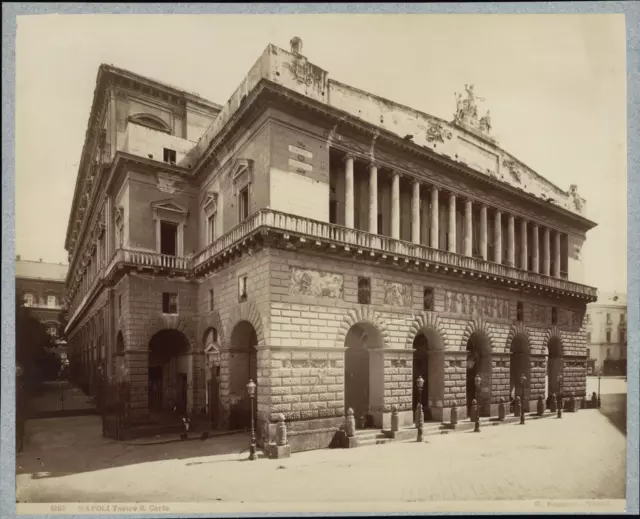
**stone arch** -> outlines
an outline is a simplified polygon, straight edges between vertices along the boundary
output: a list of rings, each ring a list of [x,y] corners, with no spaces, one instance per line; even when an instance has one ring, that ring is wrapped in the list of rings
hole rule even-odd
[[[546,362],[545,385],[545,396],[547,400],[547,405],[550,404],[551,395],[556,394],[557,397],[562,390],[562,387],[558,377],[563,375],[564,367],[564,346],[560,328],[555,325],[546,330],[543,343],[547,356]]]
[[[494,349],[495,340],[489,323],[485,320],[481,318],[477,318],[468,322],[462,337],[461,346],[462,350],[466,349],[468,342],[472,335],[476,334],[485,335],[488,341],[491,351]]]
[[[128,120],[133,123],[145,126],[152,129],[166,133],[170,133],[171,129],[164,120],[157,116],[149,113],[143,112],[145,113],[138,113],[129,117]]]
[[[200,344],[197,346],[199,347],[204,344],[208,331],[212,328],[216,329],[218,336],[218,345],[226,344],[226,331],[222,320],[218,311],[217,310],[208,313],[200,318],[199,327],[199,334],[201,338]]]
[[[444,345],[444,349],[446,349],[448,345],[448,338],[445,329],[436,312],[422,312],[415,316],[414,320],[411,324],[408,331],[405,346],[408,350],[412,348],[415,337],[421,333],[425,333],[428,329],[437,332],[442,339]]]
[[[387,346],[389,337],[389,333],[385,323],[382,318],[380,313],[372,309],[366,305],[361,305],[353,309],[348,310],[341,324],[336,337],[335,346],[339,348],[344,347],[347,334],[353,326],[359,323],[365,323],[374,327],[381,335],[383,348]]]
[[[248,321],[253,327],[255,331],[257,339],[257,346],[265,346],[264,330],[261,316],[256,304],[252,301],[248,301],[237,305],[232,309],[227,319],[228,326],[224,329],[221,325],[225,339],[224,343],[219,341],[224,347],[229,348],[231,336],[235,327],[242,321]],[[226,330],[231,330],[231,334],[225,334]],[[219,333],[222,331],[218,329]]]
[[[518,322],[511,327],[508,334],[505,351],[510,352],[509,369],[509,395],[513,398],[520,397],[525,410],[527,413],[530,409],[532,376],[531,371],[531,343],[527,327],[522,322]],[[523,375],[526,377],[523,395],[523,385],[519,378]]]
[[[517,322],[516,324],[512,325],[508,333],[505,346],[505,351],[510,351],[510,349],[514,339],[518,336],[522,336],[526,338],[527,346],[530,352],[531,346],[531,342],[530,333],[528,327],[522,322]]]
[[[189,343],[189,348],[192,352],[197,350],[197,343],[193,334],[192,327],[186,318],[178,315],[163,315],[150,320],[145,327],[143,334],[145,342],[145,347],[149,349],[149,343],[153,337],[157,333],[163,330],[175,330],[181,332],[187,339]]]

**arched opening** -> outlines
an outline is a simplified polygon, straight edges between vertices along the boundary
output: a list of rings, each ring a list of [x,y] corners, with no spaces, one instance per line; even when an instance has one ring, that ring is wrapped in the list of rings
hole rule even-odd
[[[123,354],[125,349],[124,340],[122,332],[120,331],[117,336],[116,343],[116,354]]]
[[[417,334],[413,342],[412,410],[415,415],[420,393],[416,383],[418,377],[422,377],[424,381],[421,400],[425,419],[432,420],[441,420],[444,397],[444,341],[438,332],[432,329],[425,329]]]
[[[229,388],[230,394],[229,429],[245,429],[250,427],[251,421],[251,405],[246,386],[250,379],[257,384],[257,334],[252,324],[247,321],[242,321],[233,328],[230,339],[229,364]],[[254,417],[257,410],[257,394],[254,403]]]
[[[547,403],[547,407],[549,407],[551,402],[551,395],[555,394],[559,398],[560,387],[558,377],[562,375],[563,367],[562,352],[563,348],[561,339],[557,337],[552,337],[547,344],[548,355],[547,362],[547,366],[545,384],[545,394]]]
[[[382,416],[384,397],[384,359],[382,355],[383,340],[379,331],[372,325],[368,323],[358,323],[351,327],[345,337],[345,373],[344,384],[345,410],[353,409],[357,428],[361,429],[376,426],[382,426]],[[372,353],[372,349],[377,351]]]
[[[182,414],[187,412],[188,374],[188,361],[189,343],[187,338],[179,330],[166,329],[158,332],[152,337],[149,343],[148,366],[148,384],[149,410],[153,413],[177,412]]]
[[[490,341],[487,335],[482,332],[474,332],[470,337],[467,343],[467,364],[466,381],[467,411],[470,412],[471,406],[473,399],[477,398],[479,412],[480,416],[490,416],[491,406],[491,380],[492,370],[491,347]],[[476,375],[480,375],[480,385],[476,389],[476,384],[475,379]]]
[[[510,363],[510,397],[511,401],[515,400],[516,396],[520,397],[525,411],[529,412],[530,393],[531,383],[530,354],[529,341],[524,334],[518,334],[512,339],[510,347],[511,356]],[[523,396],[523,386],[520,380],[523,374],[526,378],[524,389],[524,399]]]
[[[204,339],[205,367],[206,386],[205,401],[207,415],[211,424],[219,424],[220,418],[220,356],[218,338],[218,333],[216,328],[210,328],[205,332]]]

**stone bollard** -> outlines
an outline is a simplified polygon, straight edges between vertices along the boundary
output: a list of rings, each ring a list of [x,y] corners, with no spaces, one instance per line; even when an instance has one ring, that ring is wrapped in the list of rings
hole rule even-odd
[[[398,409],[396,405],[392,405],[391,416],[391,431],[394,433],[398,431],[399,429],[399,422]]]
[[[521,412],[521,404],[520,397],[518,396],[516,396],[514,403],[514,416],[520,416]]]
[[[356,447],[358,443],[357,438],[355,435],[356,429],[355,419],[354,412],[352,408],[348,408],[346,415],[345,422],[344,431],[345,429],[347,443],[344,447],[349,448]]]
[[[544,413],[544,401],[542,396],[539,396],[537,400],[537,414],[538,416],[542,416]]]
[[[345,431],[348,437],[355,437],[355,421],[354,412],[352,408],[348,408],[345,423]]]
[[[498,420],[500,421],[504,421],[506,415],[504,399],[500,399],[500,401],[498,407]]]
[[[278,414],[277,416],[276,435],[275,442],[269,442],[266,449],[270,458],[273,459],[288,458],[291,454],[291,447],[288,443],[286,426],[285,422],[285,418],[283,414]]]
[[[276,428],[276,444],[279,446],[283,446],[287,444],[287,430],[285,422],[285,418],[283,414],[278,414],[278,422]]]
[[[451,412],[450,421],[451,425],[455,427],[458,423],[458,415],[457,402],[454,401],[452,405]]]
[[[477,402],[474,398],[472,401],[470,412],[470,416],[469,417],[472,422],[476,422],[477,420],[478,410],[478,406]]]
[[[416,423],[417,431],[417,441],[422,443],[423,439],[424,414],[423,411],[422,404],[418,402],[417,409],[417,425]]]
[[[557,411],[557,397],[555,393],[554,392],[551,396],[550,406],[550,410],[553,414],[554,413]]]

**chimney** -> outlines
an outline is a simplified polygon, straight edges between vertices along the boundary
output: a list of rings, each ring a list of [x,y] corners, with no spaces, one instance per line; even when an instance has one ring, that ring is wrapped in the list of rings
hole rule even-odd
[[[16,261],[20,261],[21,260],[21,256],[19,255],[16,256]]]
[[[302,49],[302,41],[299,37],[295,36],[290,40],[291,52],[292,54],[297,55],[301,55]]]

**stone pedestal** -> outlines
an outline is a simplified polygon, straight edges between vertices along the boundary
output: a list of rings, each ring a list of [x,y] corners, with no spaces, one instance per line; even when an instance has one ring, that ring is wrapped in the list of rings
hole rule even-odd
[[[266,445],[266,453],[270,459],[277,459],[286,458],[290,457],[291,453],[291,448],[289,444],[283,445],[278,445],[274,443],[271,443]]]
[[[358,438],[354,436],[352,437],[347,437],[345,443],[344,448],[353,448],[358,447]]]

